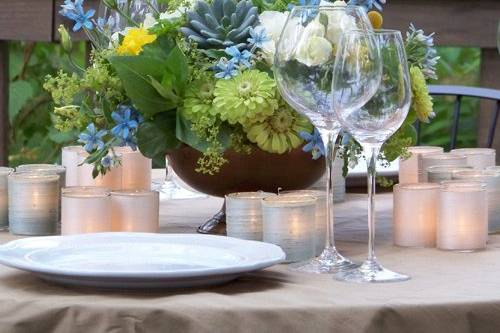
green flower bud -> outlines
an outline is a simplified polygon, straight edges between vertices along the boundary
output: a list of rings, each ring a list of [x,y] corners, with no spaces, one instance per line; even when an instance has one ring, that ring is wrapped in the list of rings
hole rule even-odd
[[[70,36],[67,30],[64,26],[65,25],[60,25],[58,31],[60,35],[62,48],[65,52],[70,53],[72,50],[72,41]]]

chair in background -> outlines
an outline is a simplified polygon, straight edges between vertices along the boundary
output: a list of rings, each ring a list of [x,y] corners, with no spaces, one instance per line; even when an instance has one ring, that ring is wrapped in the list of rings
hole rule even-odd
[[[429,93],[434,96],[456,96],[453,113],[453,119],[450,136],[450,150],[456,148],[456,144],[460,118],[461,105],[463,97],[469,97],[492,100],[496,101],[495,108],[491,118],[491,122],[489,128],[487,142],[487,147],[491,149],[496,131],[496,126],[500,111],[500,90],[483,88],[449,85],[429,85]],[[420,122],[416,121],[417,139],[417,145],[421,145],[421,133]]]

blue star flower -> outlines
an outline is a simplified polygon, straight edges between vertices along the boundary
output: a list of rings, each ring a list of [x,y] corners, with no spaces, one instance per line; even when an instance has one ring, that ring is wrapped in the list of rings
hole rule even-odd
[[[124,105],[119,105],[117,110],[112,113],[111,116],[117,125],[111,129],[112,134],[116,137],[124,140],[128,139],[132,131],[138,128],[140,120],[134,108],[130,106]]]
[[[299,134],[300,137],[307,142],[303,149],[304,152],[312,152],[313,158],[315,160],[325,155],[325,149],[319,131],[315,128],[312,134],[302,131]]]
[[[73,29],[74,33],[84,27],[90,30],[93,29],[93,24],[91,20],[95,13],[95,9],[90,9],[86,12],[84,11],[83,6],[83,0],[65,0],[63,5],[61,5],[61,10],[59,13],[63,16],[69,18],[75,22]]]
[[[216,72],[215,77],[219,79],[230,79],[234,77],[238,74],[238,72],[235,66],[234,62],[225,60],[226,59],[220,59],[216,66],[215,65],[214,69]]]
[[[298,3],[299,6],[317,6],[320,4],[320,0],[299,0]],[[294,5],[293,4],[289,4],[288,7],[289,10],[293,9]]]
[[[263,26],[259,26],[255,28],[252,28],[249,30],[250,36],[247,40],[250,44],[256,46],[254,47],[262,48],[264,43],[271,40]]]
[[[135,137],[131,136],[130,136],[126,139],[121,139],[120,146],[126,146],[130,147],[133,151],[136,151],[137,149],[137,140]]]
[[[244,50],[242,53],[236,46],[232,46],[225,49],[225,53],[232,57],[230,61],[234,63],[234,64],[238,64],[243,65],[249,68],[253,65],[248,61],[251,59],[252,55],[248,50]]]
[[[112,166],[113,162],[113,160],[111,156],[107,155],[101,159],[101,165],[105,168],[110,168]]]
[[[99,130],[98,132],[94,124],[95,123],[90,123],[84,132],[80,133],[78,142],[79,142],[84,144],[84,149],[89,153],[96,149],[100,150],[104,148],[104,143],[102,139],[108,132],[105,130]]]
[[[363,7],[366,11],[370,11],[374,6],[377,10],[382,11],[382,6],[386,4],[386,0],[351,0],[348,5],[354,5]]]

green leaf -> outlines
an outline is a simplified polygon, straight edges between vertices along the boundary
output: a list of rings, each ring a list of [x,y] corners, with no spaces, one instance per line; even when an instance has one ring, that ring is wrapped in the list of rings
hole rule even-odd
[[[165,157],[166,152],[170,149],[178,147],[179,143],[176,137],[176,119],[175,112],[167,112],[156,115],[151,121],[147,121],[139,126],[137,135],[139,150],[147,157],[152,158]]]
[[[11,123],[15,118],[25,104],[33,97],[34,93],[32,86],[28,81],[19,80],[11,83],[9,87],[9,116]]]
[[[187,61],[185,56],[177,45],[170,53],[167,58],[166,65],[169,72],[173,74],[175,79],[173,83],[174,88],[180,96],[183,94],[188,78],[189,71]]]
[[[134,57],[125,56],[121,57],[112,57],[109,59],[120,78],[123,84],[128,96],[136,107],[141,111],[146,118],[152,118],[155,114],[174,109],[177,107],[177,101],[167,99],[161,96],[151,83],[151,77],[159,80],[165,65],[161,60],[149,57],[138,56]]]
[[[181,141],[195,149],[201,152],[205,152],[209,146],[208,142],[204,139],[199,137],[192,130],[192,123],[182,115],[182,112],[177,112],[177,120],[176,133],[177,139]],[[224,150],[228,148],[231,144],[231,130],[229,126],[225,123],[220,125],[218,139],[222,146]]]
[[[175,94],[170,87],[171,87],[170,81],[165,80],[165,75],[162,81],[162,83],[158,82],[155,78],[151,77],[150,76],[152,86],[156,89],[156,90],[163,98],[172,100],[178,102],[176,103],[180,103],[180,99]]]

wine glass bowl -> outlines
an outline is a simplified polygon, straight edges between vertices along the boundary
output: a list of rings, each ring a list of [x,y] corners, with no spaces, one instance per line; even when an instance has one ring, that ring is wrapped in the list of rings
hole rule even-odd
[[[278,88],[284,100],[298,112],[308,117],[320,132],[325,148],[326,171],[328,179],[326,191],[327,201],[327,240],[324,252],[318,258],[293,266],[297,270],[313,273],[334,273],[353,268],[355,264],[340,254],[335,247],[333,231],[334,222],[333,209],[332,167],[337,151],[336,142],[341,126],[333,109],[332,79],[338,44],[344,32],[352,30],[372,31],[366,12],[361,7],[341,5],[329,5],[327,6],[297,6],[292,9],[282,31],[276,50],[273,69]],[[366,58],[374,62],[371,67],[364,67],[371,73],[364,73],[370,77],[375,77],[375,81],[380,80],[380,74],[371,72],[377,70],[377,64],[380,60],[376,44],[367,42],[363,59],[359,58],[360,53],[353,55],[350,60],[355,64],[366,63]],[[363,86],[374,83],[369,80],[365,80],[359,83],[346,83],[346,85],[357,84],[358,94],[349,101],[360,106],[370,99],[377,88]]]

